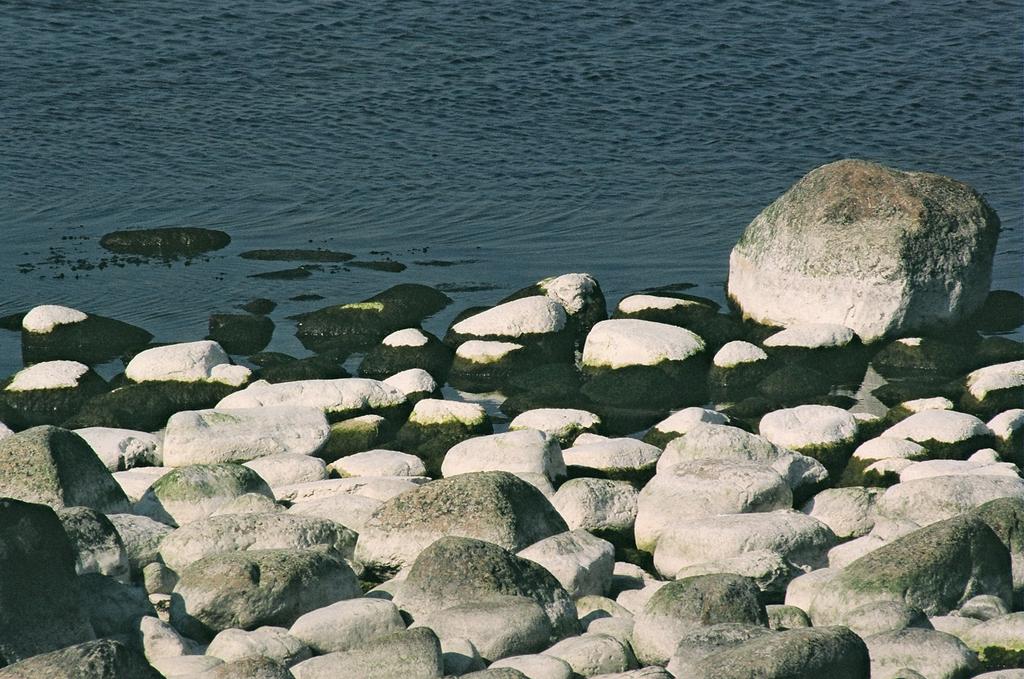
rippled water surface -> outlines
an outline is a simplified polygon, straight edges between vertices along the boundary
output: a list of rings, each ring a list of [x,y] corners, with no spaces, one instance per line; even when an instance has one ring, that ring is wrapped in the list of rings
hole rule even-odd
[[[719,0],[672,2],[495,0],[378,2],[123,0],[0,2],[0,281],[0,315],[54,301],[141,324],[165,341],[205,335],[207,316],[261,295],[279,301],[276,349],[297,349],[284,316],[329,303],[359,299],[397,282],[414,281],[463,288],[450,311],[495,299],[544,275],[575,270],[594,272],[612,301],[637,288],[690,280],[701,293],[721,299],[729,249],[756,213],[811,168],[841,157],[865,157],[905,169],[927,169],[965,180],[985,195],[1004,221],[993,285],[1019,290],[1022,276],[1022,6],[1018,1],[952,2]],[[225,229],[234,242],[210,257],[189,262],[112,265],[96,241],[113,229],[181,225]],[[247,275],[284,266],[239,259],[238,252],[257,247],[332,247],[368,259],[392,258],[409,265],[402,274],[329,266],[301,282],[247,279]],[[16,334],[0,333],[3,373],[16,367]],[[326,301],[287,301],[299,293],[321,293]]]

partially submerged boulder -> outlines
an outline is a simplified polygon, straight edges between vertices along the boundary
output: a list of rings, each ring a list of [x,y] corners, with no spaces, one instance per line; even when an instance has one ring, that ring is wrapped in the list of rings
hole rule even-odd
[[[481,405],[437,399],[425,399],[416,403],[407,421],[399,430],[393,446],[398,450],[417,455],[423,460],[428,474],[435,477],[441,476],[441,465],[448,450],[459,443],[475,436],[487,435],[493,432],[492,423]]]
[[[70,360],[90,364],[95,364],[146,345],[152,338],[151,334],[140,328],[121,321],[82,312],[76,309],[57,305],[43,305],[31,309],[21,320],[23,360],[28,363],[56,360]]]
[[[151,666],[140,652],[129,645],[113,639],[101,639],[93,641],[86,641],[28,658],[0,670],[0,676],[4,679],[37,679],[42,676],[51,679],[121,679],[129,677],[133,679],[162,679],[163,675]]]
[[[982,305],[988,292],[993,257],[1000,227],[998,217],[979,194],[964,184],[942,176],[919,172],[902,172],[860,160],[843,160],[812,170],[751,222],[731,254],[728,295],[745,316],[762,324],[784,326],[804,322],[842,323],[868,342],[921,329],[954,324],[971,316]]]
[[[9,424],[21,428],[46,424],[59,425],[77,412],[88,399],[107,390],[107,383],[89,367],[82,363],[62,360],[38,363],[23,369],[0,383],[0,412],[4,412]]]
[[[225,231],[196,227],[165,227],[161,228],[137,229],[109,232],[100,239],[100,246],[114,253],[142,255],[171,258],[181,256],[192,256],[226,247],[232,240]]]

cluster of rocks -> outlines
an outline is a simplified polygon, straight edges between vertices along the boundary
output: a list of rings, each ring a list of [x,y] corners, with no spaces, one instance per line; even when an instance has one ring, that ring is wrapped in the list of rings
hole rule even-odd
[[[1024,676],[1024,344],[988,333],[1020,326],[1021,297],[1002,290],[985,296],[998,221],[979,196],[951,180],[849,161],[817,169],[758,217],[736,249],[728,287],[735,309],[692,295],[646,289],[624,297],[610,315],[600,285],[588,274],[566,274],[538,282],[489,307],[466,309],[437,337],[421,324],[453,300],[426,285],[400,284],[365,300],[327,307],[297,318],[297,335],[315,355],[304,359],[262,351],[273,332],[272,303],[254,303],[248,315],[217,315],[204,340],[160,346],[142,329],[65,307],[37,306],[20,319],[25,367],[0,385],[0,677],[239,677],[243,678],[436,677],[938,678]],[[889,305],[870,306],[870,273],[903,283],[875,290]],[[500,415],[472,399],[479,392],[501,392]],[[124,372],[107,381],[94,368],[114,357]],[[819,242],[845,238],[843,264]],[[865,285],[844,302],[842,284],[852,276]],[[442,398],[445,383],[464,393],[462,399]],[[360,355],[357,377],[341,366]]]

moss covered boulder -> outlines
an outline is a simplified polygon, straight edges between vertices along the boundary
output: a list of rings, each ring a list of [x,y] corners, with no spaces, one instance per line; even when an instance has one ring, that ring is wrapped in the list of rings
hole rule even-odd
[[[965,459],[978,450],[992,446],[995,442],[993,432],[977,417],[965,413],[949,410],[928,409],[916,413],[899,422],[883,432],[882,437],[906,439],[917,443],[928,449],[930,459]]]
[[[152,432],[163,428],[170,417],[180,411],[205,409],[213,407],[229,394],[237,390],[237,386],[219,381],[200,381],[190,382],[168,381],[150,381],[137,384],[129,384],[95,396],[85,402],[77,414],[64,421],[63,426],[75,429],[91,427],[101,427],[130,429]]]
[[[986,417],[990,417],[1002,411],[1020,406],[1024,401],[1024,360],[987,366],[971,372],[965,379],[964,392],[960,400],[961,409]]]
[[[23,369],[0,383],[0,410],[8,426],[24,428],[46,424],[59,425],[77,413],[87,400],[108,390],[108,384],[89,367],[76,361],[61,360],[38,363]]]
[[[355,574],[341,558],[316,550],[270,549],[221,553],[208,556],[183,569],[172,596],[171,623],[186,636],[199,640],[208,640],[223,629],[236,628],[251,630],[266,625],[288,627],[301,615],[344,599],[354,598],[361,594]]]
[[[944,615],[978,594],[992,594],[1008,602],[1012,595],[1011,561],[1007,548],[989,526],[975,516],[958,516],[931,525],[899,538],[867,554],[821,582],[811,598],[808,612],[816,626],[832,624],[857,607],[871,602],[888,601],[903,602],[919,608],[929,615]]]
[[[511,551],[518,551],[541,539],[568,530],[565,522],[538,489],[509,472],[473,472],[432,482],[388,500],[373,513],[360,532],[356,547],[356,558],[376,577],[383,579],[412,563],[422,550],[439,538],[446,536],[470,537],[491,542]]]
[[[774,444],[818,460],[825,466],[831,478],[839,478],[857,443],[858,425],[852,414],[840,408],[821,405],[805,405],[768,413],[760,420],[759,433]]]
[[[459,443],[468,439],[493,433],[492,423],[481,405],[437,399],[425,399],[416,403],[408,419],[398,431],[393,445],[395,449],[417,455],[423,460],[428,474],[434,477],[441,477],[441,465],[448,450]]]
[[[329,463],[349,455],[374,449],[393,436],[395,430],[393,425],[383,417],[376,415],[364,415],[347,419],[331,424],[329,430],[329,436],[325,444],[316,454]]]
[[[564,307],[556,301],[546,296],[530,296],[513,300],[453,322],[446,335],[445,342],[454,348],[468,341],[497,342],[521,345],[532,362],[536,364],[553,361],[569,361],[573,355],[575,336]]]
[[[525,411],[517,415],[509,424],[509,430],[532,429],[542,431],[554,439],[563,447],[569,447],[578,435],[587,432],[596,433],[601,425],[601,419],[596,415],[585,410],[566,408],[539,408]]]
[[[176,468],[160,477],[145,493],[135,507],[135,513],[149,517],[172,526],[178,526],[210,516],[223,505],[237,497],[249,493],[257,493],[273,499],[274,495],[264,480],[253,470],[236,463],[220,463],[216,464],[199,464]]]
[[[21,319],[21,339],[23,359],[27,364],[55,360],[70,360],[90,364],[99,363],[144,346],[152,339],[152,335],[145,330],[121,321],[82,312],[76,309],[55,305],[44,305],[33,308]]]
[[[842,323],[868,342],[895,335],[908,335],[919,329],[953,325],[975,314],[986,298],[1000,225],[998,217],[979,194],[963,183],[936,174],[900,171],[862,160],[842,160],[814,169],[763,211],[750,224],[731,253],[728,286],[729,299],[749,318],[763,324],[784,326],[807,322]]]
[[[442,342],[437,337],[418,328],[404,328],[388,335],[377,345],[367,352],[359,368],[359,376],[381,379],[412,368],[419,368],[425,370],[436,380],[443,382],[446,378],[453,359],[453,350]]]
[[[49,679],[121,679],[129,677],[133,679],[161,679],[162,675],[150,665],[142,653],[129,645],[113,639],[100,639],[79,643],[29,658],[0,670],[0,675],[5,679],[36,679],[43,676]]]
[[[192,256],[226,247],[231,241],[230,235],[222,231],[197,227],[167,227],[163,228],[139,229],[109,232],[100,239],[100,246],[114,253],[166,257]]]
[[[30,502],[46,504],[53,507],[86,506],[105,513],[128,511],[128,499],[97,456],[82,438],[70,431],[50,426],[39,426],[0,440],[0,495]]]
[[[606,300],[598,282],[594,277],[586,273],[569,273],[544,279],[531,286],[522,289],[503,299],[500,304],[525,297],[543,295],[561,304],[565,310],[570,327],[579,344],[596,323],[607,318]]]

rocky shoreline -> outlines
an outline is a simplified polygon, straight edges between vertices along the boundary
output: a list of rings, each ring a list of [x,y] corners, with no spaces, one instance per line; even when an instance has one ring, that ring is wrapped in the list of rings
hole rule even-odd
[[[582,272],[539,281],[487,307],[461,310],[442,337],[423,330],[422,322],[454,302],[434,287],[406,283],[295,318],[305,359],[264,351],[275,331],[271,300],[254,300],[244,314],[216,314],[205,339],[161,345],[145,329],[59,305],[38,306],[18,318],[24,368],[0,382],[0,677],[234,677],[270,679],[465,677],[896,678],[1024,678],[1024,343],[1000,335],[1024,325],[1024,299],[1017,292],[988,290],[1000,220],[975,191],[949,178],[842,160],[813,171],[757,217],[733,252],[727,310],[710,299],[674,291],[638,289],[609,310],[598,281]],[[227,237],[187,228],[181,234],[121,231],[106,240],[123,252],[157,249],[223,247]],[[94,367],[120,360],[124,372],[107,381]]]

